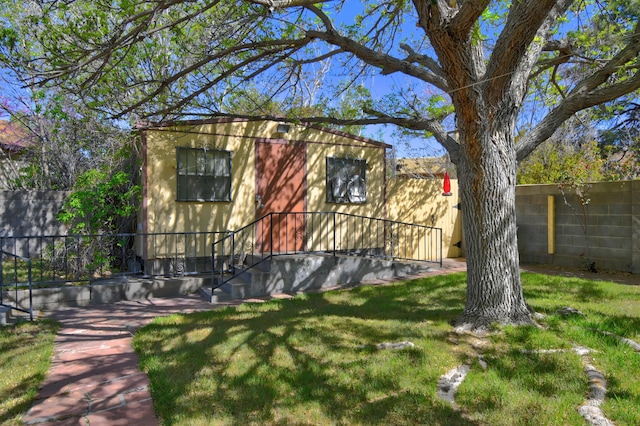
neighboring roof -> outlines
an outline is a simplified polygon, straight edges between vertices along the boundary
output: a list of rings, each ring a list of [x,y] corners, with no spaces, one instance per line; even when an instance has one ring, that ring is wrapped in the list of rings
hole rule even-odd
[[[450,175],[455,173],[454,168],[449,161],[447,156],[442,157],[403,158],[401,158],[396,160],[395,172],[399,176],[426,178],[440,177],[444,176],[445,172],[449,172]]]
[[[0,120],[0,148],[10,152],[18,152],[31,145],[31,136],[29,132],[21,126],[4,120]]]
[[[198,120],[180,120],[160,122],[154,122],[140,123],[135,126],[137,130],[147,130],[160,129],[168,127],[187,126],[193,126],[209,124],[217,124],[235,122],[269,121],[274,122],[286,121],[285,119],[279,120],[276,118],[267,118],[263,119],[257,118],[218,117]],[[389,144],[372,139],[352,134],[331,128],[309,123],[302,122],[298,123],[294,123],[286,122],[294,126],[300,126],[337,135],[370,144],[386,148],[393,148]]]

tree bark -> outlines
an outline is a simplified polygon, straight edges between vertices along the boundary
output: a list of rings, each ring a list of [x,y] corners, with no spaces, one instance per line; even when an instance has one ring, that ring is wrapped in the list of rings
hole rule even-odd
[[[457,167],[462,204],[463,223],[467,248],[467,295],[465,309],[457,324],[460,328],[475,330],[488,328],[493,324],[533,324],[532,316],[524,300],[520,279],[515,204],[516,155],[513,138],[509,123],[503,125],[497,117],[493,123],[490,118],[485,116],[485,121],[478,126],[476,135],[461,134],[461,138],[466,139],[461,145],[460,155]]]
[[[524,300],[520,279],[515,207],[516,152],[514,138],[517,115],[526,87],[526,76],[531,66],[526,55],[545,15],[544,11],[553,7],[554,0],[542,1],[537,9],[523,9],[532,16],[511,9],[507,23],[522,32],[512,36],[519,42],[512,43],[511,33],[501,37],[498,43],[507,53],[487,62],[482,40],[474,38],[469,22],[475,22],[489,3],[484,0],[474,0],[462,4],[459,9],[453,9],[441,2],[432,3],[414,1],[421,25],[430,39],[446,76],[456,114],[457,127],[459,134],[457,156],[451,156],[457,166],[467,255],[467,295],[465,308],[458,324],[462,329],[476,330],[485,329],[494,324],[533,324],[532,316]],[[535,14],[535,25],[522,27],[516,24],[526,18],[532,20]]]

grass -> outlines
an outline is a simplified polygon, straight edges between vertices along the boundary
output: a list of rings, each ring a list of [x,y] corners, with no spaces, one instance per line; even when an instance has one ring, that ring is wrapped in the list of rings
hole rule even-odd
[[[30,407],[36,397],[38,386],[44,379],[49,366],[53,349],[53,343],[58,327],[57,323],[46,321],[22,322],[14,326],[0,327],[0,425],[22,425],[21,417]]]
[[[303,295],[292,299],[249,304],[208,312],[159,318],[139,331],[133,340],[144,370],[150,375],[154,405],[163,425],[310,424],[389,424],[470,425],[585,424],[576,409],[585,399],[589,388],[581,357],[571,351],[540,353],[538,349],[568,349],[577,344],[597,349],[590,361],[606,375],[609,392],[602,408],[606,416],[618,425],[640,425],[640,355],[603,330],[640,342],[640,287],[546,275],[522,274],[526,298],[534,310],[548,314],[541,327],[505,327],[485,339],[455,334],[450,322],[461,313],[465,295],[465,274],[458,274],[415,280],[399,284]],[[464,362],[473,366],[455,398],[461,410],[457,411],[436,396],[438,377]],[[376,343],[411,341],[417,346],[402,350],[376,350]],[[564,318],[554,312],[568,305],[586,314]],[[478,353],[487,361],[486,371],[478,363]]]

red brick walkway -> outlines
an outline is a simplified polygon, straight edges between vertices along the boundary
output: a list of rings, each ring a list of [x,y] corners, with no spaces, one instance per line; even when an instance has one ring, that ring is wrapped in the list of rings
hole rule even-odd
[[[131,301],[105,305],[66,309],[48,315],[62,324],[55,341],[53,360],[45,381],[41,385],[36,402],[23,418],[24,424],[53,425],[76,425],[107,426],[130,425],[141,426],[158,424],[149,390],[149,379],[139,368],[139,360],[132,346],[132,332],[157,317],[179,312],[184,313],[213,309],[222,305],[211,304],[195,296],[177,298]],[[445,259],[444,269],[420,274],[424,276],[467,270],[464,261]]]
[[[68,309],[53,313],[49,316],[61,322],[61,327],[55,341],[54,354],[48,374],[39,391],[37,401],[23,418],[24,424],[113,426],[118,425],[157,425],[150,393],[148,376],[139,370],[139,360],[132,346],[132,332],[156,317],[178,312],[189,312],[212,309],[217,306],[207,303],[195,295],[181,298],[144,300],[123,302],[115,304]]]

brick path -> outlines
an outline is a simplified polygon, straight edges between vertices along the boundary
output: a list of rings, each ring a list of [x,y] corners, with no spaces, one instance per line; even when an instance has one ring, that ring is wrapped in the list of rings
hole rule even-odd
[[[157,425],[146,374],[140,371],[138,358],[132,347],[132,332],[156,317],[178,312],[189,312],[212,309],[216,307],[194,295],[180,298],[140,300],[106,305],[66,309],[48,315],[62,324],[55,341],[53,360],[47,376],[40,388],[36,402],[23,418],[24,424],[113,426],[120,425]]]

